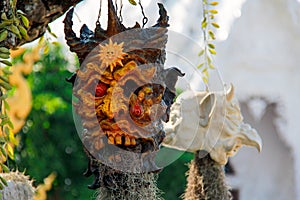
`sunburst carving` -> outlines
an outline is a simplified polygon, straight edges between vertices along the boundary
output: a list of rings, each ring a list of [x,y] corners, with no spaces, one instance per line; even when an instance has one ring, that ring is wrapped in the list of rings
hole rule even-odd
[[[103,67],[110,66],[110,71],[113,72],[114,68],[118,65],[123,66],[122,60],[127,54],[123,52],[123,47],[124,43],[123,42],[119,44],[118,44],[115,42],[114,44],[111,39],[110,39],[108,44],[102,45],[100,45],[100,49],[99,56],[102,63],[101,65],[101,69]]]

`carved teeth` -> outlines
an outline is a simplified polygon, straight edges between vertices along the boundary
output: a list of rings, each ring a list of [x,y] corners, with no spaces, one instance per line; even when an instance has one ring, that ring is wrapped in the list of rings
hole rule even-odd
[[[127,135],[125,138],[125,146],[130,146],[131,145],[131,141],[129,137]]]
[[[118,135],[115,137],[115,141],[117,145],[121,145],[122,143],[122,137],[119,135]]]
[[[132,138],[131,141],[131,145],[136,145],[136,141],[135,138]]]
[[[122,145],[127,146],[132,146],[130,145],[135,146],[136,144],[136,140],[135,138],[131,138],[131,137],[127,135],[123,135],[122,137],[122,133],[121,135],[117,134],[114,136],[111,132],[107,135],[108,139],[108,144]],[[123,136],[124,137],[124,141],[123,142],[122,138]]]
[[[109,136],[108,141],[109,144],[114,144],[114,137],[113,136]]]

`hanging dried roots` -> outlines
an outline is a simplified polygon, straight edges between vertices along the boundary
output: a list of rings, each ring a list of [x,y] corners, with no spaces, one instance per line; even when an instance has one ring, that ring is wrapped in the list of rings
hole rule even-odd
[[[133,173],[123,173],[119,174],[110,176],[111,180],[115,183],[113,187],[101,187],[98,191],[97,200],[145,200],[162,200],[160,190],[156,187],[157,176],[153,173],[131,174]]]
[[[184,196],[183,194],[183,199],[188,200],[231,200],[232,198],[231,194],[227,185],[225,181],[225,176],[223,167],[216,162],[211,159],[208,153],[202,154],[198,151],[195,155],[195,159],[190,162],[189,169],[187,180],[187,186]],[[204,154],[206,156],[200,156]]]

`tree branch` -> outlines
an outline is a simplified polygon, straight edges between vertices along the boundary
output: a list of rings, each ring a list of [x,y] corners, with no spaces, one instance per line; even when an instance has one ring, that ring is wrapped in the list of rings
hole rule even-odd
[[[70,7],[74,6],[83,0],[70,0],[66,1],[52,0],[19,0],[15,9],[23,11],[26,15],[30,22],[30,25],[27,32],[29,37],[28,40],[21,39],[21,40],[15,37],[10,36],[4,41],[3,41],[1,46],[4,46],[9,48],[13,48],[32,41],[40,37],[44,34],[47,29],[48,24],[56,19],[65,13]],[[8,16],[9,12],[7,9],[3,9],[8,6],[1,6],[6,2],[10,2],[8,1],[4,0],[0,2],[1,7],[0,12],[0,16],[4,11]]]

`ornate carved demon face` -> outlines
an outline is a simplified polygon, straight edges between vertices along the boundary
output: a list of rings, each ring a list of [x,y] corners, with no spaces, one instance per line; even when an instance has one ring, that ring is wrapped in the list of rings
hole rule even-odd
[[[160,3],[160,18],[155,26],[148,28],[141,28],[138,24],[132,28],[125,28],[118,19],[111,0],[108,7],[108,28],[104,31],[98,23],[94,33],[84,25],[81,30],[80,39],[72,30],[72,18],[73,10],[69,11],[64,22],[67,42],[71,50],[77,53],[81,66],[74,77],[69,80],[74,83],[73,93],[75,98],[74,105],[75,114],[80,118],[78,131],[86,149],[89,157],[115,169],[127,171],[157,171],[154,161],[155,152],[159,150],[160,144],[165,136],[162,122],[168,120],[170,107],[175,96],[175,86],[178,76],[184,76],[178,69],[164,69],[165,51],[167,40],[168,15]]]
[[[262,147],[262,142],[260,137],[257,133],[255,129],[251,128],[248,124],[244,123],[238,102],[234,97],[234,91],[232,86],[226,94],[203,92],[199,92],[195,93],[187,92],[181,94],[171,108],[170,121],[165,124],[166,137],[164,141],[164,145],[174,148],[186,150],[192,152],[203,150],[207,151],[214,160],[222,165],[227,163],[228,157],[235,155],[240,147],[244,145],[254,146],[260,151]]]

